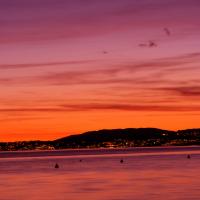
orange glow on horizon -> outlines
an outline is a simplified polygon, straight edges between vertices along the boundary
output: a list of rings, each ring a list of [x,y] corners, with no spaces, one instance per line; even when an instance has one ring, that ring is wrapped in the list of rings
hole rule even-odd
[[[1,27],[0,36],[0,141],[33,140],[51,140],[73,134],[82,133],[89,130],[137,127],[152,127],[172,130],[192,128],[198,128],[200,112],[200,83],[199,79],[200,69],[200,42],[199,38],[200,32],[199,23],[200,13],[197,1],[190,1],[183,0],[181,4],[174,1],[167,2],[158,0],[153,1],[151,6],[146,0],[136,1],[129,0],[119,1],[98,1],[94,0],[87,4],[77,3],[73,1],[62,1],[46,4],[39,1],[30,0],[31,4],[15,0],[12,7],[7,3],[0,5],[0,23]]]
[[[52,140],[74,134],[79,134],[87,131],[103,129],[128,128],[151,127],[159,128],[167,130],[177,130],[191,128],[199,128],[194,126],[199,122],[199,115],[192,115],[185,113],[185,115],[188,115],[187,118],[179,113],[168,114],[164,113],[142,113],[122,112],[114,111],[106,114],[105,116],[103,112],[87,113],[82,113],[62,114],[61,118],[59,118],[63,120],[56,119],[49,117],[49,119],[31,120],[17,120],[12,122],[10,121],[2,123],[1,129],[7,133],[5,134],[1,134],[1,141],[13,141],[36,140]],[[15,132],[13,131],[13,127],[15,127]],[[84,116],[87,115],[87,118]],[[9,125],[12,123],[12,126]]]

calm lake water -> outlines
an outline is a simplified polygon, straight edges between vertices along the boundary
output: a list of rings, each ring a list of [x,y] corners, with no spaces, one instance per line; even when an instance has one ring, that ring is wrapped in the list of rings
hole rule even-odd
[[[152,200],[200,200],[200,147],[167,147],[165,148],[144,148],[113,150],[75,150],[46,152],[22,152],[0,153],[0,200]],[[59,170],[54,168],[56,162],[60,166]],[[187,159],[187,154],[191,154],[191,159]],[[122,158],[124,163],[119,163]]]

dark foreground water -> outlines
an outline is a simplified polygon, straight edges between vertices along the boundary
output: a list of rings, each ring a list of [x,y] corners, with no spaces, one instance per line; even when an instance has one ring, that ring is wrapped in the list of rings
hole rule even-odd
[[[34,152],[0,153],[0,200],[195,200],[200,200],[200,147],[180,147],[176,148],[144,148],[117,150],[79,150],[44,152]],[[54,168],[56,162],[60,166],[59,170]],[[191,154],[191,159],[187,159],[187,154]],[[119,163],[122,158],[124,163]]]

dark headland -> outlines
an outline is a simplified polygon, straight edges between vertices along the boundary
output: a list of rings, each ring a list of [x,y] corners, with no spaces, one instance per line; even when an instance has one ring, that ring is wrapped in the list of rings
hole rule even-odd
[[[154,128],[129,128],[125,129],[116,129],[92,131],[81,134],[69,136],[52,141],[33,141],[11,142],[0,142],[0,151],[30,150],[49,150],[60,149],[83,148],[116,148],[139,147],[166,146],[179,146],[200,145],[200,129],[189,129],[185,130],[171,131]]]

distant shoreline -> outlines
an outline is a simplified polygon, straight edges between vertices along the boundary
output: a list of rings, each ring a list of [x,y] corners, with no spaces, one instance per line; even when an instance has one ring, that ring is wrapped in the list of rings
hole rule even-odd
[[[193,153],[191,152],[199,151],[200,153],[200,146],[161,146],[159,147],[141,147],[121,148],[116,148],[112,149],[108,148],[84,149],[70,149],[50,150],[41,150],[11,151],[0,151],[0,159],[3,158],[10,158],[37,157],[60,157],[65,156],[69,157],[74,156],[89,156],[100,155],[98,156],[105,155],[116,155],[125,154],[123,155],[130,154],[141,155],[145,153],[146,154],[166,153],[177,152],[188,152]]]
[[[164,130],[155,128],[128,128],[124,129],[105,129],[97,131],[92,131],[77,135],[73,135],[62,138],[52,141],[31,141],[9,142],[0,142],[0,151],[13,151],[42,150],[52,150],[75,149],[117,149],[122,148],[145,147],[155,147],[178,146],[196,146],[200,145],[200,129],[191,129],[175,131]]]

